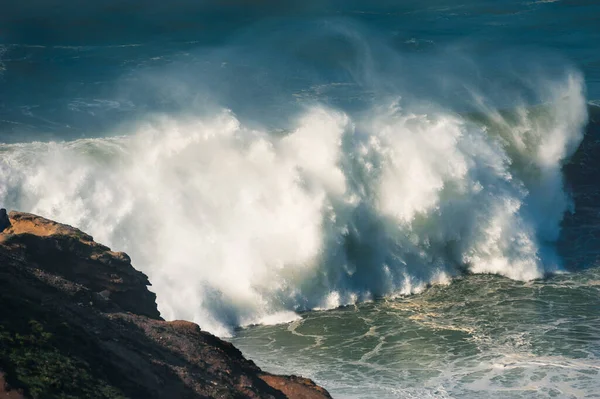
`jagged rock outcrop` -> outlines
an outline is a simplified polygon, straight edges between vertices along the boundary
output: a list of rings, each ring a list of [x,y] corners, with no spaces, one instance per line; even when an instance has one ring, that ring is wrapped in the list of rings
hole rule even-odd
[[[10,223],[0,234],[0,377],[0,398],[32,397],[37,398],[288,398],[330,398],[329,394],[310,380],[293,376],[280,376],[264,373],[231,344],[203,331],[194,323],[183,321],[168,322],[161,319],[155,301],[155,295],[148,290],[149,278],[132,267],[129,257],[93,241],[92,237],[77,229],[26,213],[10,212]]]
[[[155,302],[156,296],[146,288],[150,283],[145,275],[132,267],[130,258],[124,253],[111,251],[108,247],[94,242],[92,237],[74,228],[64,225],[28,213],[11,212],[9,217],[11,224],[4,230],[0,241],[3,245],[3,249],[8,250],[11,256],[27,264],[38,266],[40,278],[46,278],[47,284],[56,285],[57,277],[61,278],[63,289],[70,290],[73,294],[80,293],[91,294],[91,299],[105,311],[126,311],[156,319],[161,318]]]

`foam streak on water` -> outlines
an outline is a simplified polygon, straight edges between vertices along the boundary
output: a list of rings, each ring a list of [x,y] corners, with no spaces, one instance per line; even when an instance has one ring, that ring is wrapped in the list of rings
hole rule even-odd
[[[303,313],[302,319],[287,326],[258,326],[238,331],[234,344],[268,370],[275,372],[295,370],[320,382],[337,398],[516,398],[592,398],[597,396],[598,388],[600,342],[596,333],[600,325],[600,313],[597,305],[598,291],[598,268],[572,274],[556,276],[546,281],[521,282],[488,275],[472,275],[446,286],[437,286],[418,295],[376,302],[324,312]]]

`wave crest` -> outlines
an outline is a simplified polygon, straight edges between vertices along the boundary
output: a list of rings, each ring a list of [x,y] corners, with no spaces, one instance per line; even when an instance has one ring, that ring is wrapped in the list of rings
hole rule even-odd
[[[29,211],[69,223],[93,234],[97,240],[130,253],[137,267],[150,276],[163,317],[195,320],[205,329],[225,336],[237,325],[294,319],[296,310],[329,308],[384,295],[406,294],[419,291],[429,283],[444,282],[464,269],[477,273],[496,273],[517,279],[532,279],[561,268],[551,243],[558,238],[560,222],[571,201],[563,188],[561,166],[581,141],[586,112],[582,78],[575,74],[547,89],[546,104],[503,111],[481,105],[481,114],[459,115],[433,106],[426,113],[395,99],[361,117],[319,105],[308,109],[290,131],[276,133],[249,128],[227,109],[212,118],[154,116],[136,127],[136,133],[123,137],[56,143],[0,145],[0,200],[11,207]]]

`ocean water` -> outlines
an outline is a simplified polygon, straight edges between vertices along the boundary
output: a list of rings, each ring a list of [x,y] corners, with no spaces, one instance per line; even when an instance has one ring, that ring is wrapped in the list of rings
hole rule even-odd
[[[598,333],[600,322],[598,303],[600,284],[598,269],[589,269],[576,274],[556,276],[545,281],[520,282],[490,275],[475,275],[455,281],[448,286],[435,286],[420,294],[403,298],[389,299],[326,311],[304,313],[302,319],[286,325],[264,326],[241,330],[233,341],[244,353],[257,360],[259,365],[280,373],[293,370],[324,382],[334,397],[361,398],[579,398],[597,397],[600,347]]]
[[[268,371],[303,374],[323,385],[337,398],[598,397],[600,390],[599,215],[600,139],[600,3],[593,1],[385,1],[177,1],[170,3],[121,1],[89,2],[28,0],[4,6],[0,16],[0,206],[35,213],[77,226],[102,242],[131,255],[135,267],[149,275],[163,318],[195,320],[204,329],[232,340],[246,354]]]

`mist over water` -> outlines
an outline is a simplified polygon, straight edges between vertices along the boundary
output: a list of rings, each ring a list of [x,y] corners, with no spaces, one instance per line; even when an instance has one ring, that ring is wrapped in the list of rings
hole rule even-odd
[[[329,40],[345,39],[349,47],[347,58],[339,56],[351,83],[322,85],[318,73],[309,78],[315,82],[301,100],[273,103],[284,95],[282,72],[264,85],[236,86],[227,70],[206,83],[179,63],[140,76],[140,81],[123,90],[135,94],[138,87],[172,100],[173,112],[150,112],[137,121],[124,124],[108,138],[2,145],[0,199],[7,207],[26,210],[80,227],[111,247],[128,252],[138,267],[150,276],[164,318],[192,319],[208,330],[226,336],[238,325],[293,320],[301,310],[332,308],[375,298],[419,292],[429,284],[443,282],[465,271],[498,274],[526,281],[563,268],[554,248],[563,214],[570,209],[570,199],[564,189],[561,167],[578,146],[587,116],[583,77],[566,63],[561,73],[538,66],[535,74],[510,77],[519,67],[507,71],[507,87],[467,74],[480,69],[475,60],[446,58],[448,67],[427,64],[431,57],[408,59],[372,42],[352,25],[340,24],[326,28]],[[246,52],[233,45],[222,52],[253,71],[260,66],[245,64]],[[301,62],[279,53],[268,72]],[[354,101],[348,94],[353,90],[358,94]],[[262,90],[264,97],[252,97]],[[282,114],[288,123],[280,124]]]
[[[0,206],[42,215],[78,227],[115,250],[128,252],[136,268],[149,275],[163,318],[194,320],[205,330],[227,337],[267,371],[302,374],[315,379],[338,397],[592,397],[598,389],[598,258],[598,152],[600,80],[597,19],[600,5],[584,1],[379,1],[178,1],[173,5],[150,0],[142,7],[133,1],[90,3],[86,8],[69,0],[27,1],[12,4],[0,16]]]

